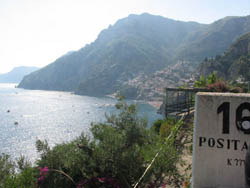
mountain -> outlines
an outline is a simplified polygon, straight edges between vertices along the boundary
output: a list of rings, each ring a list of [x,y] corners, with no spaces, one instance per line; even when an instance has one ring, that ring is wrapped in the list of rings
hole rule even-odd
[[[34,71],[38,70],[38,68],[36,67],[32,67],[20,66],[15,68],[9,72],[5,74],[0,74],[0,83],[18,83],[22,80],[24,76],[29,74]]]
[[[123,90],[129,81],[134,79],[139,75],[152,75],[156,72],[175,65],[178,61],[189,61],[191,66],[208,56],[213,56],[226,50],[231,43],[239,36],[245,32],[250,31],[249,25],[250,17],[227,17],[211,24],[201,24],[194,22],[183,22],[144,13],[140,15],[131,15],[118,21],[113,25],[101,31],[97,39],[92,43],[66,56],[64,55],[49,65],[25,77],[19,85],[20,88],[32,89],[74,91],[78,94],[95,96],[111,94],[119,90]],[[127,87],[129,91],[132,89]]]
[[[235,80],[239,78],[250,81],[250,32],[242,36],[228,48],[224,55],[220,56],[218,55],[214,58],[209,59],[205,59],[201,64],[198,69],[198,72],[202,75],[206,76],[214,71],[215,71],[218,76],[224,78],[228,80]]]
[[[235,17],[226,17],[215,22],[209,25],[207,25],[198,31],[191,33],[187,38],[185,42],[181,45],[176,54],[177,59],[193,60],[197,60],[201,61],[206,57],[212,57],[216,55],[224,53],[224,52],[237,38],[246,33],[250,31],[250,16],[242,17]]]

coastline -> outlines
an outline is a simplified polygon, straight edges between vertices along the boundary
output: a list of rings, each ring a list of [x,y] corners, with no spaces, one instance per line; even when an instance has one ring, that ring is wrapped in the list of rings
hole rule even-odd
[[[145,101],[152,106],[157,109],[160,109],[160,105],[161,106],[163,102],[161,101]]]
[[[148,104],[155,108],[155,109],[159,110],[161,106],[163,103],[163,101],[159,100],[135,100],[138,101],[143,101]],[[106,95],[106,96],[111,98],[116,99],[117,93],[112,93],[114,94]]]

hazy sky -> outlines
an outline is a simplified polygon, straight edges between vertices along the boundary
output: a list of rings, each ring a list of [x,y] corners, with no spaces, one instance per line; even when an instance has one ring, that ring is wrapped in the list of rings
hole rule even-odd
[[[202,23],[211,23],[216,20],[228,16],[241,16],[250,15],[250,0],[0,0],[0,73],[8,72],[14,67],[23,65],[43,67],[69,51],[78,49],[95,40],[99,32],[103,29],[114,23],[119,19],[127,16],[132,13],[135,14],[140,14],[145,12],[170,18],[183,21],[196,21]]]

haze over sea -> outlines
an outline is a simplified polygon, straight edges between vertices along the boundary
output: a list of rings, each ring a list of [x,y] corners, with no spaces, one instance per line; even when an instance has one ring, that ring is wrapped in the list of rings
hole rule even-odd
[[[68,92],[45,91],[35,90],[26,90],[14,88],[15,84],[0,84],[0,153],[5,153],[10,155],[13,159],[18,157],[21,155],[27,156],[29,160],[34,161],[38,156],[35,147],[36,139],[47,140],[50,146],[54,146],[55,144],[69,141],[80,135],[83,132],[88,135],[90,134],[89,130],[91,122],[96,122],[105,121],[105,113],[109,114],[115,112],[115,106],[116,100],[108,97],[100,98],[74,95]],[[156,109],[145,103],[137,102],[140,116],[146,116],[151,124],[156,119],[162,117],[156,113]]]

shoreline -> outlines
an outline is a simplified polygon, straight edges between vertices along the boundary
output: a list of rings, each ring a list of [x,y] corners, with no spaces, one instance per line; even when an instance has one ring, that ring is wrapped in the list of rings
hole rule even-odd
[[[163,102],[161,101],[144,101],[147,103],[157,109],[160,109],[160,105],[161,106]]]

